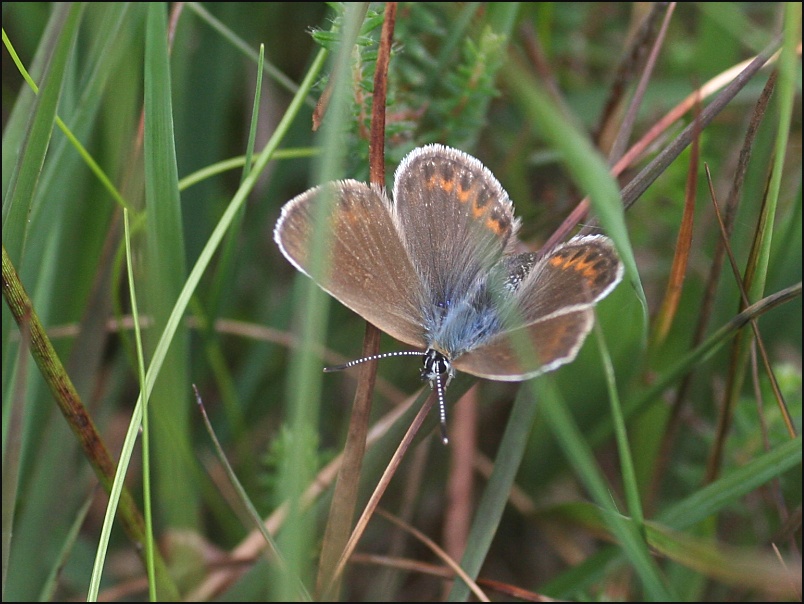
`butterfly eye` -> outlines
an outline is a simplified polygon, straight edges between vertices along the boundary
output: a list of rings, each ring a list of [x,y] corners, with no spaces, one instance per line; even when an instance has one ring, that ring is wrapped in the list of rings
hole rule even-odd
[[[449,374],[451,369],[451,362],[441,353],[432,349],[428,349],[425,353],[423,358],[422,379],[432,382],[437,375],[442,375]]]

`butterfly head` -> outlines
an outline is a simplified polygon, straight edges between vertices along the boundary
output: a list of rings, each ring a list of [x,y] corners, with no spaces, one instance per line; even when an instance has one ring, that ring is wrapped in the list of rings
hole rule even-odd
[[[422,380],[428,381],[431,387],[437,394],[439,406],[440,426],[442,440],[445,445],[449,443],[446,430],[446,406],[444,392],[455,375],[455,370],[448,356],[441,352],[432,348],[428,348],[424,353],[421,374]]]

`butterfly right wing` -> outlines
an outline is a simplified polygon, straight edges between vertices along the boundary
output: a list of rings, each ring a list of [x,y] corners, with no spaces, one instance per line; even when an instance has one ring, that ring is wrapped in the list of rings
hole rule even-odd
[[[540,259],[534,254],[522,254],[508,259],[505,271],[507,276],[506,289],[512,292],[510,300],[514,310],[509,318],[514,327],[503,331],[454,360],[456,369],[485,378],[507,381],[517,381],[537,376],[570,362],[575,358],[593,324],[594,317],[593,306],[610,292],[622,280],[623,268],[611,240],[603,236],[593,235],[575,238],[559,246],[545,257]]]
[[[394,216],[400,226],[408,252],[418,260],[423,286],[429,295],[428,303],[444,307],[458,303],[470,295],[476,283],[501,260],[520,224],[513,214],[513,205],[504,189],[490,171],[477,159],[455,149],[433,144],[415,149],[406,156],[395,173],[394,194]]]
[[[542,319],[529,325],[503,332],[493,338],[483,345],[458,357],[452,364],[459,370],[483,378],[501,381],[520,381],[532,378],[555,369],[564,364],[571,362],[577,354],[593,324],[594,316],[591,308],[576,309]]]
[[[607,237],[600,235],[577,236],[558,246],[543,258],[531,263],[528,253],[511,259],[516,263],[521,258],[525,260],[524,265],[513,271],[513,279],[520,279],[514,283],[516,302],[525,323],[529,323],[553,314],[563,312],[572,307],[578,308],[591,307],[610,293],[622,279],[624,269],[612,241]]]
[[[319,286],[366,320],[395,338],[410,345],[425,348],[421,311],[421,283],[391,217],[389,201],[380,188],[352,180],[343,180],[313,188],[286,203],[274,231],[274,238],[285,257],[298,269],[314,279]],[[325,227],[318,236],[330,237],[328,270],[325,276],[312,275],[310,252],[316,232],[314,223],[319,203],[331,204],[331,210]]]

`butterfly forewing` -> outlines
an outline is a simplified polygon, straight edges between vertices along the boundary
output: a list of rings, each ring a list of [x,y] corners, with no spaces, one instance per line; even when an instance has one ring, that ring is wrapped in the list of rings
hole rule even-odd
[[[314,188],[293,199],[284,206],[275,230],[275,239],[284,255],[298,268],[311,277],[327,292],[369,322],[401,341],[423,348],[426,344],[423,337],[420,297],[420,281],[391,217],[388,201],[380,189],[352,180],[345,180]],[[330,237],[328,270],[324,276],[312,275],[310,252],[315,236]],[[317,234],[314,225],[317,210],[316,205],[321,203],[330,204],[327,223],[321,234]]]
[[[459,151],[436,145],[429,145],[413,151],[406,157],[396,172],[394,188],[395,215],[411,258],[415,258],[425,287],[435,303],[449,305],[455,298],[468,294],[477,278],[500,260],[518,225],[513,215],[513,207],[507,195],[497,180],[479,161]]]

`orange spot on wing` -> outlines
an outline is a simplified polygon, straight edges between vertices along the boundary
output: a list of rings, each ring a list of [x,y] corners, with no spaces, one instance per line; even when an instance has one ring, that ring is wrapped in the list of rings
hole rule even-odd
[[[488,229],[489,229],[499,236],[505,232],[506,228],[500,220],[490,217],[485,222]]]
[[[550,264],[557,268],[574,270],[580,274],[585,280],[594,283],[599,275],[599,271],[597,265],[585,255],[576,256],[560,255],[556,255],[549,260]]]

